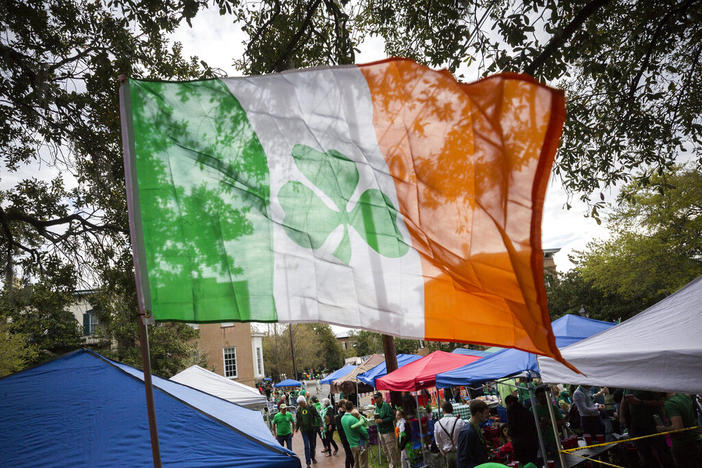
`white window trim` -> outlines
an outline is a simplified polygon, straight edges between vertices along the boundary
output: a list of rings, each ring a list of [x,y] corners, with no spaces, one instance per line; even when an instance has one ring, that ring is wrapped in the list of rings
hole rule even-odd
[[[237,357],[236,346],[231,347],[226,347],[222,348],[223,358],[223,373],[226,378],[233,379],[238,379],[238,364]],[[226,352],[229,348],[234,350],[235,374],[232,376],[228,376],[227,373]]]

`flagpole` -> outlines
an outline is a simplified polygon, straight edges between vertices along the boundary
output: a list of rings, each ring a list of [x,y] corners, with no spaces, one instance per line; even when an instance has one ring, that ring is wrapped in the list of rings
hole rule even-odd
[[[133,214],[137,208],[133,199],[132,175],[135,168],[132,167],[132,145],[133,137],[131,125],[131,106],[127,87],[128,79],[126,75],[119,75],[120,88],[119,92],[121,127],[125,173],[125,180],[129,218],[130,235],[133,253],[138,310],[138,322],[140,345],[143,364],[144,384],[152,450],[153,464],[155,468],[162,468],[153,394],[153,387],[151,375],[150,353],[148,337],[147,318],[142,287],[141,271],[137,246],[135,221]]]

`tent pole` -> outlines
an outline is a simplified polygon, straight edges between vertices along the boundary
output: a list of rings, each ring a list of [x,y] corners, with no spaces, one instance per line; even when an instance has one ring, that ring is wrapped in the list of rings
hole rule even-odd
[[[561,444],[560,435],[558,431],[556,422],[555,415],[551,402],[552,402],[552,396],[551,392],[550,387],[547,387],[546,395],[548,400],[548,406],[551,422],[555,437],[560,463],[562,468],[566,467],[565,457],[562,451],[563,449]]]
[[[420,407],[418,401],[418,395],[415,395],[415,400],[417,407],[417,415],[418,423],[420,438],[420,447],[422,451],[422,457],[423,465],[426,466],[426,456],[424,446],[423,436],[421,422],[421,414]]]
[[[543,466],[546,467],[547,465],[547,456],[542,432],[539,418],[536,411],[536,403],[534,391],[530,382],[529,384],[529,395],[531,403],[532,409],[533,414],[536,425],[537,432],[540,448],[542,454],[543,460]]]
[[[140,248],[137,239],[136,219],[135,214],[139,208],[134,198],[133,183],[135,176],[135,169],[132,165],[133,155],[133,135],[131,123],[131,105],[128,90],[128,79],[126,75],[119,75],[118,79],[120,83],[119,95],[121,128],[125,174],[131,244],[133,256],[138,309],[138,322],[140,345],[143,363],[144,385],[146,398],[153,462],[154,468],[161,468],[160,450],[153,395],[153,388],[151,376],[150,354],[148,338],[147,317],[144,296],[141,259]]]

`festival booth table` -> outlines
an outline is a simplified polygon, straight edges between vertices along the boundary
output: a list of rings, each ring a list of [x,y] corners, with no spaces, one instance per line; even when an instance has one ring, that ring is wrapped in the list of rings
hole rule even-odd
[[[367,360],[345,375],[333,381],[331,385],[331,392],[336,393],[344,392],[345,394],[360,393],[367,393],[372,391],[373,387],[363,382],[359,383],[357,376],[368,371],[385,362],[383,354],[372,354]]]
[[[382,362],[373,368],[365,372],[358,374],[357,379],[362,382],[374,388],[377,379],[384,377],[387,373],[386,363]],[[396,357],[398,366],[398,370],[406,365],[422,358],[422,356],[413,354],[398,354]]]
[[[152,452],[144,410],[146,406],[143,375],[142,371],[114,361],[88,350],[80,350],[43,364],[0,379],[0,438],[0,465],[16,467],[115,466],[151,466]],[[224,466],[253,466],[300,467],[300,461],[294,453],[280,446],[264,422],[260,412],[251,410],[176,382],[152,376],[153,392],[163,466],[201,467]]]
[[[330,373],[322,379],[320,380],[320,384],[331,384],[335,380],[344,376],[348,374],[355,369],[356,369],[357,365],[348,364],[335,371]]]
[[[614,387],[664,392],[698,393],[702,387],[702,321],[699,316],[702,309],[702,275],[666,298],[633,317],[610,329],[564,348],[561,354],[583,374],[577,374],[549,359],[539,357],[538,362],[542,378],[545,382]],[[568,455],[565,461],[567,467],[582,462],[582,458]]]
[[[260,410],[267,407],[267,400],[265,395],[261,395],[256,389],[232,380],[198,366],[194,365],[171,377],[170,380],[180,383],[204,392],[251,409]]]
[[[456,368],[478,360],[481,357],[450,353],[442,351],[435,351],[430,354],[390,373],[383,377],[376,380],[376,388],[379,390],[402,391],[414,392],[435,386],[435,378],[438,373]],[[420,437],[420,441],[423,440],[422,433],[422,422],[417,421]],[[417,401],[418,417],[422,415]],[[422,449],[423,457],[425,451]]]

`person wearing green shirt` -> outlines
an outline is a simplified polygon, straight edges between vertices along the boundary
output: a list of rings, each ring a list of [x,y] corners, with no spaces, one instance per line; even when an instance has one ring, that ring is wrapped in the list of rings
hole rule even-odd
[[[280,412],[275,415],[273,419],[273,425],[276,437],[276,438],[281,446],[287,445],[288,450],[292,450],[292,435],[295,425],[293,416],[287,410],[287,405],[283,403],[280,406]]]
[[[296,415],[296,431],[300,431],[302,434],[304,446],[306,463],[309,468],[311,463],[317,463],[316,456],[316,439],[318,431],[322,424],[321,418],[315,407],[308,404],[304,396],[299,396],[297,401],[298,403],[298,409]]]
[[[665,412],[670,422],[670,426],[658,425],[656,428],[658,432],[663,432],[682,429],[688,427],[696,426],[695,415],[693,408],[693,401],[690,396],[682,393],[668,393],[664,406]],[[700,456],[698,444],[698,437],[694,430],[689,430],[671,434],[672,452],[675,463],[678,468],[700,468]]]
[[[557,445],[548,407],[547,405],[551,404],[557,424],[557,431],[566,422],[559,409],[553,403],[548,401],[544,386],[539,386],[535,392],[536,400],[535,411],[539,420],[546,450],[549,457],[556,458],[558,455]]]
[[[375,406],[374,419],[377,424],[380,442],[388,458],[390,468],[399,467],[399,457],[396,440],[394,434],[394,421],[395,415],[393,410],[387,402],[384,402],[383,395],[379,392],[375,392],[374,397]]]
[[[346,401],[345,407],[346,411],[340,420],[354,460],[354,468],[368,468],[368,450],[362,450],[361,443],[361,439],[368,440],[368,432],[362,424],[357,427],[353,427],[359,420],[351,414],[354,408],[352,401]]]

